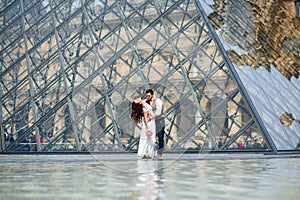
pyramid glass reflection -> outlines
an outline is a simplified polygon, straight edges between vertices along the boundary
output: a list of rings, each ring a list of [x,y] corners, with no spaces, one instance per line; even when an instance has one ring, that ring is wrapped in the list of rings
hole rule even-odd
[[[236,70],[235,64],[229,58],[222,42],[208,19],[208,14],[203,2],[194,0],[135,0],[121,1],[93,0],[52,0],[1,1],[1,72],[1,152],[14,152],[27,151],[50,152],[68,151],[81,152],[126,152],[137,151],[140,127],[134,124],[130,117],[131,102],[137,97],[143,97],[146,88],[152,88],[157,96],[163,100],[165,119],[165,152],[250,151],[262,151],[273,152],[296,149],[299,138],[299,124],[291,133],[277,129],[270,130],[265,115],[274,116],[266,109],[260,110],[253,95],[260,95],[256,87],[252,86],[245,70],[241,69]]]

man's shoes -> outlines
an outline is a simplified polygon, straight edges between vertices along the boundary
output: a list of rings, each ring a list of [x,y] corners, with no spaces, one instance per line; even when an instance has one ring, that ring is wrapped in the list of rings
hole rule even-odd
[[[155,157],[157,160],[162,160],[162,156],[163,155],[159,154]]]

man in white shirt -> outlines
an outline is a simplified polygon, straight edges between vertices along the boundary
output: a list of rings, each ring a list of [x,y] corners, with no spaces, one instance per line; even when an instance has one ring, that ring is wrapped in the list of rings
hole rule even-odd
[[[147,89],[145,93],[146,95],[146,102],[152,106],[154,114],[156,114],[152,117],[155,118],[156,128],[156,136],[158,140],[158,145],[157,156],[156,158],[160,160],[162,159],[162,154],[164,146],[164,134],[165,124],[163,110],[163,103],[160,98],[156,98],[152,89]]]

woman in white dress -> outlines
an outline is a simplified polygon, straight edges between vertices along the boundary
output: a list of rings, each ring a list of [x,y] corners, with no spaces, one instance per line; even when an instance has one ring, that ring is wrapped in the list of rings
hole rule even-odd
[[[153,118],[154,114],[151,106],[140,98],[138,98],[132,102],[131,114],[131,118],[133,119],[136,124],[142,123],[142,125],[139,143],[138,151],[137,156],[140,158],[155,158],[156,154],[155,146],[156,142],[156,137],[155,135],[156,131],[155,120],[151,118]]]

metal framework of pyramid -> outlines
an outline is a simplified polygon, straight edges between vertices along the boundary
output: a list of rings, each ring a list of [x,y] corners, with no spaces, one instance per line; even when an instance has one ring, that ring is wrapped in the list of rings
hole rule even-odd
[[[3,0],[0,8],[1,40],[0,54],[1,96],[1,152],[60,152],[64,151],[85,152],[135,152],[138,146],[140,126],[134,124],[130,117],[131,102],[137,97],[143,97],[146,88],[152,88],[157,96],[163,100],[165,119],[165,152],[236,151],[256,151],[277,152],[277,148],[265,127],[237,74],[207,18],[199,1],[193,0],[118,0],[114,1],[102,0]]]

